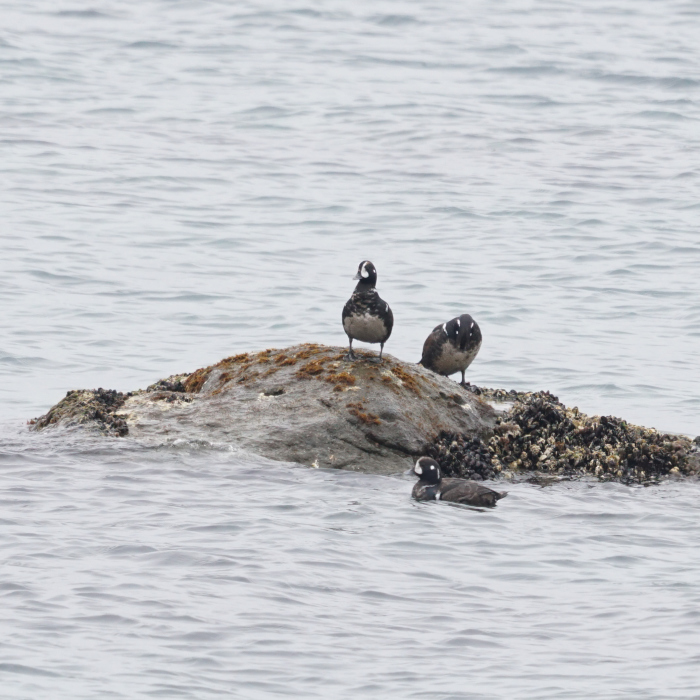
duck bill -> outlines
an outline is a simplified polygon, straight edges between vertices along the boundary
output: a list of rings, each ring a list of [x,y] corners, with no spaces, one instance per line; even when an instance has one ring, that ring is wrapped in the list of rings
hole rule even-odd
[[[358,271],[354,277],[351,279],[356,280],[361,280],[362,278],[359,271]]]

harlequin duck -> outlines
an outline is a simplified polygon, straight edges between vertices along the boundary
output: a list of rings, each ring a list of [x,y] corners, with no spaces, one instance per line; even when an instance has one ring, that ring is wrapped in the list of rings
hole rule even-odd
[[[465,386],[465,371],[477,355],[481,345],[482,337],[479,327],[469,314],[464,314],[441,325],[436,326],[424,343],[422,357],[419,364],[441,375],[448,376],[460,370],[462,376],[461,385]]]
[[[412,493],[413,498],[419,501],[438,500],[459,503],[479,507],[492,507],[496,505],[497,501],[506,496],[508,492],[498,492],[491,489],[478,482],[455,478],[442,478],[440,466],[436,461],[428,457],[420,457],[415,463],[413,471],[419,477],[419,481],[415,484]]]
[[[344,329],[349,339],[349,359],[356,359],[352,347],[353,339],[369,343],[380,343],[380,352],[378,361],[381,361],[383,346],[390,336],[393,328],[393,314],[388,304],[380,298],[375,288],[377,277],[376,269],[372,262],[365,260],[360,263],[355,279],[359,281],[352,295],[343,308],[342,319]]]

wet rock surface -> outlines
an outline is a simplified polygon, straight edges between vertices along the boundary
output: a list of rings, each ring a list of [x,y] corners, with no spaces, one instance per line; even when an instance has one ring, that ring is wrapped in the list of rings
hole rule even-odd
[[[289,348],[236,355],[189,374],[174,375],[153,384],[145,390],[125,394],[110,390],[73,391],[31,426],[38,431],[53,426],[86,429],[108,435],[159,443],[184,439],[233,444],[245,451],[277,460],[375,473],[395,473],[409,468],[416,456],[424,454],[439,460],[445,475],[478,480],[526,478],[540,482],[587,477],[630,484],[647,484],[666,478],[700,474],[700,438],[665,434],[610,416],[589,416],[566,406],[548,392],[512,392],[468,386],[466,390],[450,379],[435,374],[418,365],[401,362],[389,356],[377,364],[375,352],[358,351],[358,361],[346,361],[344,348],[305,344]]]
[[[292,461],[318,467],[329,467],[388,474],[408,469],[427,444],[442,431],[487,438],[496,423],[496,412],[477,396],[464,391],[453,381],[422,368],[387,356],[378,364],[376,352],[357,351],[358,361],[346,361],[344,348],[307,344],[284,349],[240,354],[187,375],[175,375],[129,395],[113,410],[114,421],[125,421],[129,437],[152,443],[183,439],[234,444],[243,450],[277,460]],[[82,411],[80,421],[73,418],[76,411],[64,400],[34,424],[37,430],[51,425],[82,426],[111,435],[116,434],[104,419],[91,420],[89,411]],[[78,392],[89,404],[93,392]]]

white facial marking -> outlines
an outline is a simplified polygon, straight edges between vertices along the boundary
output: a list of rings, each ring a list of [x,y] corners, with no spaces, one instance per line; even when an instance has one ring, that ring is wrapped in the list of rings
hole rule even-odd
[[[434,465],[430,465],[430,469],[433,470],[435,469],[435,466]]]
[[[445,322],[442,326],[443,331],[444,331],[447,335],[446,324]]]
[[[440,492],[437,492],[435,498],[436,501],[439,501],[441,497],[441,496]]]
[[[367,266],[367,262],[366,262],[362,264],[361,273],[361,277],[365,278],[369,278],[369,273],[366,268]]]
[[[414,469],[417,474],[422,475],[422,469],[418,463],[417,462],[414,468]]]
[[[458,318],[456,322],[458,328],[461,327],[461,322],[459,318]]]
[[[386,311],[390,310],[389,309],[389,306],[387,302],[385,305],[386,307]]]
[[[470,328],[473,328],[474,326],[475,325],[473,321],[472,322],[470,325]]]

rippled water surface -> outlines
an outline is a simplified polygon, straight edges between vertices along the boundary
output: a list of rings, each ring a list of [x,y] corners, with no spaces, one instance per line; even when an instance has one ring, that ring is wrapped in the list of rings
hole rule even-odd
[[[578,483],[546,489],[518,484],[492,513],[409,501],[411,480],[315,471],[241,456],[233,446],[188,444],[151,451],[126,442],[28,435],[23,424],[78,386],[131,390],[241,351],[311,340],[341,345],[340,311],[359,260],[372,258],[397,321],[387,352],[414,361],[430,328],[459,313],[473,313],[485,340],[468,378],[481,385],[550,390],[569,405],[691,435],[700,434],[700,108],[700,9],[695,2],[363,2],[0,2],[0,698],[268,697],[525,698],[700,698],[700,568],[697,482],[643,489]]]

